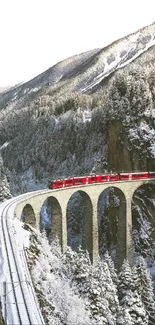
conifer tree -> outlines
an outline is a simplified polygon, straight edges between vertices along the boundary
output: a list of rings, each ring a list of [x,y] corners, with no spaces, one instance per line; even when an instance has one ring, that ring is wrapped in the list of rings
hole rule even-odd
[[[7,179],[4,171],[3,160],[1,154],[0,155],[0,202],[1,202],[7,199],[11,198],[11,196],[8,181],[7,183]]]
[[[107,250],[105,254],[104,253],[104,258],[103,258],[106,263],[107,263],[110,273],[112,280],[115,285],[117,285],[118,281],[118,277],[114,266],[114,263],[111,257],[108,252]]]
[[[101,325],[116,325],[117,314],[119,310],[119,304],[117,294],[117,288],[113,283],[107,263],[104,261],[99,261],[97,265],[93,266],[91,265],[88,252],[83,251],[80,247],[77,253],[72,251],[71,248],[68,248],[65,254],[65,263],[67,263],[67,267],[71,278],[75,288],[76,292],[80,293],[81,297],[87,300],[87,308],[91,311],[92,319],[92,324]]]
[[[106,324],[116,324],[117,315],[119,312],[119,303],[117,293],[117,289],[115,285],[112,280],[109,269],[107,263],[103,260],[99,260],[98,264],[92,268],[91,279],[91,281],[89,285],[88,292],[90,303],[90,308],[96,320],[101,320]]]
[[[118,316],[117,321],[117,325],[133,325],[133,322],[129,312],[128,309],[124,308],[122,308],[119,315]]]
[[[135,269],[134,268],[135,282],[136,288],[138,292],[145,307],[147,314],[149,318],[149,325],[153,325],[155,322],[155,305],[153,289],[153,285],[150,274],[144,259],[142,258],[144,257],[141,257],[140,256],[139,261]]]
[[[70,278],[78,284],[78,289],[83,292],[84,290],[85,285],[89,276],[90,271],[91,267],[91,264],[88,252],[83,250],[81,247],[79,247],[78,252],[73,251],[70,247],[68,247],[63,257],[65,265],[66,265],[68,274],[70,274]]]
[[[141,324],[142,325],[148,325],[148,317],[144,306],[140,296],[136,290],[135,290],[132,277],[132,270],[128,262],[129,261],[124,261],[121,270],[119,274],[119,280],[118,287],[120,304],[122,308],[122,310],[126,310],[128,311],[130,315],[132,320],[132,324],[137,325]]]
[[[125,260],[122,265],[121,270],[119,274],[119,281],[118,285],[119,293],[119,297],[120,301],[124,296],[124,292],[125,293],[129,290],[131,290],[132,278],[132,271],[130,266],[128,262],[128,261]]]

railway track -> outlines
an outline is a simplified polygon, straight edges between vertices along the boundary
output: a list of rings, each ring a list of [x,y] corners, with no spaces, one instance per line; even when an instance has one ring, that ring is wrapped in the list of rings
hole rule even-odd
[[[3,314],[7,321],[7,325],[43,325],[44,321],[40,312],[36,299],[30,276],[26,267],[24,252],[20,249],[18,247],[15,241],[13,233],[14,230],[11,223],[14,208],[18,200],[15,198],[2,204],[0,211],[1,215],[1,225],[0,234],[2,255],[4,261],[2,266],[3,268],[3,280],[6,285],[6,300],[2,301],[3,309]],[[6,307],[4,304],[6,301]]]

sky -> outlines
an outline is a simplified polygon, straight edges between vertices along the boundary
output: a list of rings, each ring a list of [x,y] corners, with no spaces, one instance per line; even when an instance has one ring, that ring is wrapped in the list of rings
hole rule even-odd
[[[11,85],[31,79],[60,61],[70,56],[96,48],[101,48],[122,37],[136,31],[140,28],[155,22],[155,0],[130,0],[126,1],[122,0],[0,0],[0,39],[1,43],[0,50],[0,87]]]

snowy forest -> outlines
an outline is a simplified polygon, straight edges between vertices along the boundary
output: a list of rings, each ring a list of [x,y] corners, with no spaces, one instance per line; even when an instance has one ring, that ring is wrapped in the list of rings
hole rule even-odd
[[[151,277],[144,259],[141,256],[131,268],[130,264],[125,260],[119,272],[116,272],[113,262],[107,251],[104,255],[103,258],[99,260],[97,264],[93,266],[90,261],[88,253],[79,248],[76,253],[69,246],[64,255],[62,255],[60,247],[57,240],[53,241],[50,246],[45,233],[40,234],[35,231],[31,232],[31,243],[30,248],[27,252],[28,263],[31,274],[42,312],[46,320],[47,324],[64,325],[131,325],[142,325],[146,324],[153,325],[155,318],[155,305],[153,287]],[[29,226],[24,227],[29,230]]]

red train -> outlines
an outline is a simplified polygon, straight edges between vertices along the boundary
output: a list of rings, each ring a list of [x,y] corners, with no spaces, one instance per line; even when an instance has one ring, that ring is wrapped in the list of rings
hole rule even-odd
[[[136,172],[134,173],[112,173],[101,175],[83,176],[70,178],[54,180],[54,181],[49,183],[48,187],[50,188],[48,189],[55,189],[64,187],[68,187],[81,185],[88,184],[99,183],[111,181],[127,181],[132,180],[151,179],[155,179],[155,172]]]

